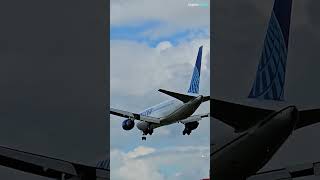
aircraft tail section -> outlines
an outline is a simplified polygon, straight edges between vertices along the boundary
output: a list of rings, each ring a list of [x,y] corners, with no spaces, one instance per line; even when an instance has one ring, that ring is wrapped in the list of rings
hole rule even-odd
[[[110,161],[108,160],[102,160],[98,162],[96,166],[98,168],[100,168],[110,170]]]
[[[175,92],[162,89],[159,89],[158,91],[168,95],[181,101],[185,103],[186,103],[196,98],[196,96],[186,95],[188,94],[183,94]],[[206,102],[206,101],[210,100],[210,96],[203,96],[203,98],[202,102]]]
[[[269,100],[276,100],[280,101],[284,100],[284,90],[285,78],[288,44],[290,24],[292,3],[292,0],[275,0],[268,27],[265,39],[262,53],[256,74],[256,78],[254,82],[250,93],[248,97],[253,98]]]
[[[200,79],[201,67],[202,51],[203,46],[201,46],[198,51],[198,53],[196,61],[194,68],[192,77],[188,91],[188,93],[192,93],[197,94],[199,93],[199,87]]]

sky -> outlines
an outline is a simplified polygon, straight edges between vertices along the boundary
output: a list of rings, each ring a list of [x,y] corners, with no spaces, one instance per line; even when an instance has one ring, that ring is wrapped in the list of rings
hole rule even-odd
[[[273,3],[273,0],[260,1],[250,0],[241,1],[233,0],[219,0],[217,1],[212,1],[212,31],[211,40],[213,44],[212,51],[211,83],[211,95],[216,98],[245,103],[251,88],[262,49],[263,42]],[[320,2],[316,0],[306,0],[304,1],[293,1],[291,24],[289,43],[285,89],[285,102],[289,104],[293,104],[303,107],[310,107],[315,108],[320,107],[319,84],[319,80],[320,54],[318,48],[320,45],[320,24],[318,20]],[[269,162],[264,169],[271,169],[290,166],[296,164],[320,161],[320,146],[318,142],[320,135],[319,131],[320,123],[297,131],[292,134],[292,135]],[[211,125],[211,143],[215,143],[212,148],[217,147],[233,137],[232,129],[212,118]],[[298,179],[312,180],[317,179],[316,177],[308,177]]]
[[[83,164],[95,166],[97,161],[106,157],[108,140],[107,133],[107,122],[105,118],[106,106],[106,94],[105,64],[106,56],[104,50],[98,48],[97,43],[103,40],[103,29],[98,27],[96,16],[100,14],[99,9],[102,5],[100,1],[46,1],[36,0],[30,1],[16,0],[14,1],[4,1],[0,3],[0,96],[0,115],[1,119],[0,134],[0,145],[24,151]],[[29,180],[47,179],[0,166],[0,179],[23,179]]]
[[[103,7],[90,1],[56,1],[52,2],[15,0],[2,2],[0,6],[0,58],[0,83],[1,87],[0,100],[1,112],[0,145],[12,148],[90,165],[95,165],[96,161],[105,156],[109,139],[106,135],[108,124],[104,118],[105,108],[109,101],[105,102],[105,58],[96,57],[96,39],[102,39],[97,32],[96,23],[97,7]],[[126,0],[111,0],[111,9],[111,55],[111,100],[112,107],[138,112],[146,107],[169,98],[157,91],[158,87],[185,92],[189,82],[198,47],[204,45],[203,63],[200,90],[205,95],[210,94],[216,97],[240,101],[246,101],[255,73],[273,0],[260,1],[250,0],[213,0],[211,23],[213,33],[211,37],[214,55],[210,64],[209,45],[209,10],[204,7],[187,7],[189,0],[174,1]],[[113,117],[110,122],[111,128],[111,168],[119,168],[110,175],[121,179],[129,179],[128,172],[133,175],[141,174],[146,179],[188,179],[182,175],[195,179],[207,177],[209,165],[209,138],[206,133],[211,129],[211,142],[217,142],[219,138],[225,140],[233,135],[230,128],[217,121],[202,120],[199,127],[189,137],[181,135],[183,127],[178,124],[170,127],[157,129],[145,142],[141,142],[141,134],[136,128],[129,132],[121,130],[121,119]],[[320,39],[320,24],[318,20],[320,2],[316,0],[293,1],[292,18],[287,69],[285,97],[287,102],[306,106],[319,107],[320,101],[318,80],[320,63],[320,54],[318,50]],[[318,124],[295,132],[265,168],[275,168],[298,163],[320,161],[320,146],[316,142],[320,137]],[[7,168],[0,166],[0,177],[4,179],[46,179]],[[204,112],[209,108],[205,103],[200,110]],[[211,73],[209,84],[209,68]],[[313,178],[303,178],[309,180]]]
[[[110,31],[110,103],[111,107],[134,112],[139,112],[150,106],[171,98],[157,91],[160,88],[185,93],[188,88],[197,54],[198,48],[203,45],[203,55],[200,86],[200,94],[209,95],[210,89],[210,52],[209,28],[210,22],[208,0],[199,1],[139,0],[134,1],[128,0],[111,0]],[[204,178],[209,176],[209,137],[210,130],[209,118],[202,120],[198,128],[192,132],[190,136],[182,136],[184,125],[176,124],[155,129],[153,135],[147,137],[147,141],[141,141],[142,134],[136,127],[130,131],[124,131],[120,125],[124,119],[111,115],[110,124],[110,147],[111,179],[124,180],[140,179],[145,180],[149,179],[160,180],[191,180]],[[209,111],[209,103],[203,103],[196,113],[205,113]],[[196,7],[187,6],[189,2],[198,2],[207,4],[208,6]]]

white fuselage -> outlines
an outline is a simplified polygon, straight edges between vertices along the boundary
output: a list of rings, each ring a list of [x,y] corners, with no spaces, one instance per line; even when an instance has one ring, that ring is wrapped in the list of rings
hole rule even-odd
[[[200,96],[186,103],[184,103],[179,100],[174,99],[165,101],[161,103],[154,106],[148,108],[141,112],[140,113],[141,115],[148,116],[156,117],[161,119],[160,124],[151,124],[147,122],[138,122],[136,127],[140,130],[144,131],[147,127],[151,127],[153,129],[163,126],[178,122],[179,121],[187,118],[193,114],[202,102],[202,96]]]
[[[290,106],[272,114],[247,131],[225,145],[215,151],[211,155],[211,175],[221,179],[237,179],[242,180],[254,174],[264,166],[287,139],[293,131],[295,125],[298,119],[298,109],[294,106]]]

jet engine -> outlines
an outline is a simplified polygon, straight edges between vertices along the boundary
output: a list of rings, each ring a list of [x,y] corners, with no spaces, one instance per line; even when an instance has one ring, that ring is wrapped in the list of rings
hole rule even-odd
[[[138,123],[137,124],[137,128],[142,131],[144,135],[150,134],[151,136],[153,132],[153,128],[149,123],[145,122],[140,122]]]
[[[134,120],[128,119],[126,121],[125,119],[122,123],[122,128],[125,130],[129,130],[134,129],[132,128],[136,125],[135,124]]]
[[[190,135],[191,131],[197,128],[199,124],[199,122],[197,121],[193,121],[195,122],[190,122],[185,124],[185,129],[183,131],[183,135],[187,134]]]

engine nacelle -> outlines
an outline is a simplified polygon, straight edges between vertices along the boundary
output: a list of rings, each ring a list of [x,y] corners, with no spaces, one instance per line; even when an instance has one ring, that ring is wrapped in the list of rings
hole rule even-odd
[[[138,122],[137,124],[137,128],[142,131],[144,135],[150,134],[151,136],[153,132],[153,128],[152,125],[148,124],[150,123],[144,122]]]
[[[124,120],[122,123],[122,128],[125,130],[129,130],[134,129],[132,128],[136,125],[135,124],[134,120],[126,119],[128,120]]]
[[[193,121],[195,122],[190,122],[185,124],[185,128],[191,131],[192,130],[196,129],[198,127],[199,123],[198,121]]]

